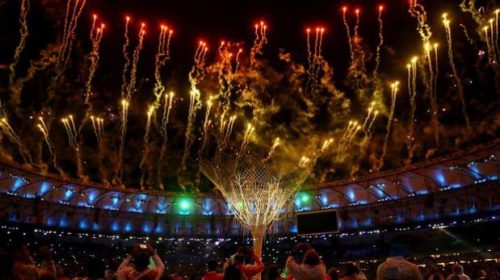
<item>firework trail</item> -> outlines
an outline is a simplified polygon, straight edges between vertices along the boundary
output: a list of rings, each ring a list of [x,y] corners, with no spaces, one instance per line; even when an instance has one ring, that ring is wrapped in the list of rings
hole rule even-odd
[[[155,70],[154,74],[155,78],[155,85],[153,91],[155,98],[153,105],[157,108],[160,106],[162,96],[164,95],[165,88],[163,84],[161,73],[162,68],[165,64],[169,58],[169,53],[171,37],[173,33],[173,30],[169,30],[167,26],[162,25],[160,31],[158,42],[158,48],[155,57]]]
[[[132,96],[135,90],[136,84],[137,74],[137,70],[140,54],[143,48],[143,43],[145,32],[145,23],[142,23],[138,35],[138,42],[136,47],[133,53],[133,57],[132,61],[131,66],[128,85],[127,84],[125,95],[121,102],[122,108],[121,120],[120,143],[118,153],[118,162],[117,167],[115,171],[115,176],[113,182],[117,183],[121,183],[123,175],[123,153],[125,144],[125,140],[127,129],[128,116],[128,112]]]
[[[122,47],[122,51],[123,57],[125,61],[124,66],[122,72],[122,79],[121,94],[122,98],[126,96],[126,90],[128,83],[127,74],[128,74],[131,62],[129,57],[128,48],[130,44],[129,33],[129,26],[130,20],[131,20],[129,16],[126,16],[125,19],[124,39],[124,43]]]
[[[129,82],[126,89],[126,98],[127,98],[129,102],[136,88],[137,74],[137,70],[138,64],[140,57],[141,52],[143,48],[143,44],[145,32],[145,27],[146,27],[145,23],[142,23],[138,34],[138,42],[136,47],[133,53],[133,57],[131,65],[129,80]]]
[[[337,153],[340,154],[340,157],[343,157],[345,153],[348,149],[349,147],[352,143],[351,142],[357,134],[362,128],[362,125],[358,124],[358,121],[352,120],[348,122],[348,125],[344,133],[339,142],[339,144],[337,149]]]
[[[368,112],[366,117],[363,123],[362,128],[363,126],[363,131],[367,132],[367,126],[371,116],[373,109],[374,111],[375,101],[374,101],[370,103],[370,107],[368,108]]]
[[[461,27],[466,38],[469,43],[469,44],[473,45],[474,44],[474,40],[471,38],[465,25],[464,24],[460,24],[460,28]]]
[[[6,135],[8,139],[18,147],[19,154],[20,154],[25,164],[32,164],[32,159],[31,155],[25,146],[22,142],[21,139],[16,133],[10,124],[2,104],[0,102],[0,128],[4,135]]]
[[[267,42],[267,26],[264,21],[260,21],[260,23],[254,25],[255,29],[255,33],[254,31],[255,36],[254,40],[253,45],[250,51],[250,64],[252,68],[255,68],[257,64],[256,63],[256,56],[258,55],[262,55],[263,53],[263,48]]]
[[[245,152],[249,142],[255,131],[255,127],[251,124],[248,124],[244,134],[243,140],[239,150],[238,157],[242,157],[243,156]]]
[[[387,146],[389,140],[389,136],[390,136],[394,114],[396,103],[396,99],[397,93],[399,89],[399,82],[395,82],[391,84],[391,104],[389,116],[386,128],[386,133],[382,150],[382,153],[377,166],[376,170],[379,171],[382,167],[383,169],[386,154]]]
[[[436,144],[439,145],[439,129],[438,110],[438,106],[436,98],[437,91],[435,81],[437,80],[434,76],[434,67],[432,61],[432,44],[428,43],[424,45],[425,57],[427,61],[428,70],[429,74],[429,91],[431,107],[431,121],[434,133],[435,139]]]
[[[270,160],[275,151],[277,147],[281,144],[280,139],[278,136],[274,141],[273,144],[270,149],[266,157],[263,161],[264,162],[266,162]]]
[[[409,12],[411,16],[417,19],[417,31],[419,34],[424,44],[428,43],[432,35],[432,33],[430,27],[427,23],[427,14],[425,10],[424,6],[418,3],[419,0],[410,0]]]
[[[346,16],[347,8],[345,5],[342,9],[342,13],[343,21],[346,31],[349,47],[351,60],[353,60],[353,48],[351,34],[350,27],[347,21]]]
[[[379,33],[379,42],[377,46],[376,53],[376,65],[373,72],[373,76],[377,76],[381,60],[381,49],[384,43],[383,30],[383,21],[382,16],[384,8],[384,6],[383,5],[379,5],[378,9],[378,13]]]
[[[360,10],[358,7],[356,10],[355,8],[356,21],[354,29],[354,36],[357,37],[359,36],[359,32],[360,18]]]
[[[307,42],[308,54],[309,58],[308,59],[309,63],[307,71],[308,75],[309,73],[308,87],[311,93],[319,86],[320,80],[319,76],[321,68],[322,58],[322,47],[323,37],[325,29],[321,27],[316,27],[314,45],[311,52],[310,36],[309,34],[311,29],[307,28]]]
[[[12,61],[9,67],[10,71],[9,80],[9,86],[13,86],[16,75],[16,67],[19,62],[21,54],[26,44],[26,40],[29,34],[27,18],[30,8],[30,0],[22,0],[21,3],[19,20],[20,28],[19,27],[20,40],[15,50],[14,56]]]
[[[210,117],[211,110],[213,105],[213,101],[214,97],[210,96],[207,101],[206,104],[206,108],[204,120],[203,125],[203,138],[202,145],[199,151],[200,154],[202,154],[205,148],[208,141],[208,137],[210,125],[211,124]]]
[[[90,118],[93,129],[94,134],[98,143],[99,148],[101,148],[103,143],[103,139],[104,123],[104,119],[100,118],[101,117],[96,117],[92,115]]]
[[[307,55],[309,68],[311,64],[312,66],[312,53],[311,49],[310,36],[311,30],[310,28],[306,28],[306,37]]]
[[[359,170],[362,161],[366,154],[366,153],[370,139],[371,139],[372,135],[371,131],[374,123],[379,113],[378,110],[374,110],[374,103],[373,101],[370,107],[369,107],[367,116],[363,125],[364,136],[360,144],[360,152],[355,164],[353,166],[351,170],[351,176],[354,176]]]
[[[495,16],[495,33],[494,40],[496,48],[496,52],[500,55],[500,50],[498,42],[499,38],[499,19],[500,9],[496,9],[494,12]]]
[[[494,52],[491,46],[489,37],[488,32],[488,26],[484,26],[483,28],[485,41],[487,46],[488,59],[489,63],[493,63],[494,61]]]
[[[121,184],[121,182],[123,175],[123,155],[125,142],[125,138],[127,129],[127,124],[128,114],[130,103],[125,97],[121,101],[121,121],[120,138],[120,143],[119,147],[118,154],[117,166],[115,170],[115,175],[113,179],[113,183],[117,184]]]
[[[437,90],[437,79],[439,75],[439,66],[438,51],[439,45],[438,43],[434,43],[433,48],[434,52],[435,68],[435,74],[434,76],[435,80],[434,82],[436,92]]]
[[[191,84],[190,97],[190,103],[188,117],[188,123],[185,134],[185,142],[184,151],[182,159],[182,169],[186,171],[186,166],[189,156],[191,148],[194,142],[194,129],[197,113],[201,107],[201,100],[200,102],[201,93],[197,87],[199,80],[203,75],[205,64],[205,58],[208,48],[205,42],[200,41],[197,49],[194,56],[194,60],[195,64],[192,70],[189,75],[189,79]]]
[[[224,141],[226,144],[229,140],[233,130],[234,125],[236,118],[236,116],[231,116],[228,121],[227,124],[226,129],[224,135]]]
[[[462,113],[464,117],[466,124],[468,130],[471,131],[470,123],[466,108],[466,103],[464,97],[464,92],[461,80],[460,79],[455,65],[453,53],[452,40],[450,25],[450,21],[446,13],[442,15],[443,23],[445,28],[447,41],[448,45],[448,55],[451,68],[455,82],[458,92],[459,97],[462,107]]]
[[[39,129],[43,136],[48,149],[50,155],[52,159],[53,167],[58,171],[60,175],[64,175],[65,174],[63,170],[58,166],[57,161],[56,154],[54,150],[54,147],[50,139],[49,129],[48,128],[42,117],[38,118],[37,128]]]
[[[61,121],[62,122],[67,134],[68,140],[70,147],[74,149],[75,156],[75,160],[77,167],[77,176],[82,179],[84,179],[85,178],[84,173],[82,162],[80,147],[79,141],[78,139],[79,133],[75,124],[74,119],[72,115],[68,115],[68,117],[62,118]]]
[[[415,138],[414,126],[415,120],[416,104],[417,86],[416,88],[417,68],[417,63],[418,59],[417,57],[413,57],[410,64],[407,65],[408,73],[408,88],[410,104],[409,132],[407,138],[407,142],[408,150],[412,150],[413,142]],[[391,88],[393,87],[391,84]]]
[[[156,175],[157,173],[157,180],[158,184],[163,191],[164,185],[162,179],[162,175],[161,168],[165,154],[167,146],[168,138],[168,132],[167,128],[172,107],[173,104],[174,92],[170,92],[169,94],[165,94],[164,101],[163,111],[161,125],[161,130],[162,140],[160,152],[158,159],[157,170]]]
[[[332,138],[330,138],[328,139],[323,142],[322,148],[321,146],[320,152],[322,153],[326,152],[327,149],[334,143],[334,139]]]
[[[146,174],[146,170],[144,170],[144,166],[146,162],[149,153],[150,145],[150,135],[151,119],[154,114],[156,109],[155,105],[150,105],[148,110],[147,113],[147,118],[145,132],[143,139],[144,141],[144,148],[139,166],[141,170],[140,186],[143,191],[144,187],[144,181]]]
[[[101,41],[103,36],[103,32],[105,28],[105,24],[101,24],[97,29],[94,29],[95,23],[97,17],[95,14],[93,18],[92,28],[90,32],[90,38],[92,42],[92,50],[90,54],[90,68],[88,78],[86,83],[84,96],[85,100],[85,105],[90,106],[89,111],[91,111],[91,105],[89,101],[90,97],[92,94],[92,84],[95,74],[99,60],[99,50]]]
[[[377,110],[375,110],[371,121],[368,126],[367,130],[369,135],[371,135],[371,131],[374,123],[379,113],[379,111]]]
[[[58,56],[58,63],[56,67],[57,73],[56,80],[59,80],[63,73],[65,67],[70,56],[74,40],[76,36],[75,31],[80,17],[87,0],[68,0],[66,6],[66,12],[61,47]]]

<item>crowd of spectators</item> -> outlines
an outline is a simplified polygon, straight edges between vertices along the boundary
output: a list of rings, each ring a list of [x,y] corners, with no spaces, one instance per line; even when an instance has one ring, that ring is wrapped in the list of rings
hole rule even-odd
[[[490,262],[481,261],[465,265],[456,263],[445,266],[434,264],[418,265],[405,258],[408,253],[403,245],[393,244],[389,256],[381,262],[362,266],[358,263],[352,262],[343,263],[333,267],[327,267],[318,252],[310,245],[306,243],[298,243],[291,250],[286,262],[281,264],[265,264],[255,253],[252,248],[247,246],[239,248],[232,255],[225,259],[209,258],[202,264],[183,271],[174,271],[169,268],[169,264],[164,262],[159,254],[150,243],[138,243],[128,250],[128,254],[120,260],[111,252],[107,255],[88,257],[80,267],[65,267],[59,264],[53,255],[53,248],[44,245],[39,247],[33,254],[23,241],[12,242],[7,246],[0,249],[0,279],[25,280],[147,280],[174,279],[233,280],[250,279],[289,280],[408,280],[416,279],[435,280],[451,280],[500,279],[499,266],[496,261]]]

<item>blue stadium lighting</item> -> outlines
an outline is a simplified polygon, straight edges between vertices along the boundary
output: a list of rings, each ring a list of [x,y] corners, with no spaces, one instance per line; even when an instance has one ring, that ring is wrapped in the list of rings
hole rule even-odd
[[[39,196],[43,196],[49,191],[51,187],[50,183],[46,182],[43,182],[40,186],[38,194]]]
[[[132,227],[131,223],[129,222],[125,225],[124,230],[127,232],[131,232],[133,228]]]
[[[14,192],[15,192],[26,183],[25,179],[21,177],[16,177],[16,178],[13,185],[12,186],[11,191]]]
[[[82,229],[86,229],[88,228],[88,224],[86,220],[84,219],[80,221],[79,224],[79,228]]]
[[[119,221],[114,221],[111,226],[112,231],[116,231],[115,232],[120,230],[120,226],[118,222]]]
[[[73,190],[71,189],[67,189],[65,192],[65,200],[68,201],[71,197],[73,194]]]
[[[435,180],[439,183],[441,187],[443,187],[447,185],[447,182],[445,177],[442,171],[440,170],[435,172]]]

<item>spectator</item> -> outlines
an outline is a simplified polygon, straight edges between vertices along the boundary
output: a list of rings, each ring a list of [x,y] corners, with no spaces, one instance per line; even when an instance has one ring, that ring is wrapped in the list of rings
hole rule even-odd
[[[208,270],[202,279],[203,280],[218,280],[223,279],[224,275],[225,274],[219,273],[217,271],[217,261],[213,260],[209,260],[207,264]]]
[[[445,279],[441,272],[439,267],[436,265],[430,265],[429,270],[429,274],[427,278],[427,280],[445,280]]]
[[[330,280],[339,280],[339,275],[338,275],[339,273],[337,269],[333,267],[328,270],[328,275],[330,278]]]
[[[269,280],[282,280],[282,278],[280,275],[279,267],[276,265],[271,265],[268,267],[267,278]]]
[[[358,267],[354,264],[353,263],[349,263],[346,265],[346,269],[344,277],[341,278],[341,280],[361,280],[364,279],[359,276],[360,271]]]
[[[322,280],[326,278],[326,269],[324,264],[321,260],[319,256],[314,249],[309,249],[305,254],[302,263],[298,264],[293,255],[289,256],[286,262],[286,267],[291,276],[296,280]]]
[[[55,278],[57,277],[57,271],[55,263],[53,260],[52,255],[52,249],[48,246],[41,246],[38,251],[41,259],[40,268],[40,269],[39,273],[42,274],[46,275],[50,274],[51,275]]]
[[[225,265],[234,265],[238,268],[242,275],[246,279],[251,279],[258,274],[262,272],[265,266],[264,264],[251,248],[245,247],[238,250],[236,254],[231,257]],[[251,257],[253,264],[245,264],[245,257]]]
[[[402,256],[406,255],[406,251],[404,247],[400,245],[396,244],[391,248],[391,256],[378,267],[377,272],[377,280],[422,280],[421,274],[416,265],[408,261]]]
[[[459,280],[470,280],[470,278],[465,274],[464,273],[463,266],[457,263],[452,266],[452,274],[450,274],[447,278],[447,280],[452,280],[452,278],[453,276],[457,276]]]
[[[17,280],[15,279],[26,280],[37,280],[39,276],[39,270],[35,265],[32,257],[27,246],[22,243],[15,243],[13,247],[14,255],[14,261],[12,269],[12,279]]]
[[[479,275],[478,280],[488,279],[488,276],[486,271],[482,269],[479,271]]]
[[[150,244],[143,244],[139,243],[134,246],[132,254],[128,256],[119,266],[117,272],[117,280],[159,280],[164,272],[164,264],[160,258],[153,249]],[[156,267],[154,268],[148,268],[149,260],[152,257],[153,260]]]
[[[233,263],[229,263],[225,268],[224,270],[224,274],[223,279],[226,280],[238,280],[247,279],[245,278],[244,278],[242,273],[238,267]]]

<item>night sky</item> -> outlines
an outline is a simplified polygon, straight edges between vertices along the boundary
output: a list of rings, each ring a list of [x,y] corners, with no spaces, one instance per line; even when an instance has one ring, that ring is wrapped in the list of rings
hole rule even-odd
[[[310,1],[286,0],[231,1],[97,0],[89,0],[79,21],[70,65],[66,69],[64,81],[58,86],[57,98],[49,104],[45,102],[52,75],[51,70],[41,71],[24,86],[19,105],[13,105],[8,80],[8,67],[19,40],[18,21],[20,0],[0,0],[0,98],[11,123],[34,157],[48,161],[49,156],[39,137],[33,137],[32,127],[35,117],[50,112],[55,119],[71,113],[81,116],[79,104],[87,73],[87,56],[91,47],[88,37],[92,14],[96,13],[107,26],[101,45],[99,66],[92,84],[96,94],[93,100],[96,111],[106,113],[107,135],[116,135],[119,118],[118,100],[120,96],[124,19],[126,15],[132,18],[130,33],[133,48],[140,23],[145,22],[147,26],[144,47],[139,64],[137,91],[130,117],[125,162],[125,185],[136,186],[139,172],[137,156],[141,154],[145,109],[151,100],[151,90],[154,85],[154,61],[160,24],[165,24],[174,30],[171,46],[171,58],[165,66],[163,77],[168,90],[175,90],[178,97],[170,129],[169,156],[173,163],[164,179],[176,185],[177,177],[194,177],[196,172],[178,175],[176,162],[183,149],[189,91],[188,74],[193,65],[193,55],[199,40],[207,41],[209,48],[207,59],[209,66],[217,60],[216,50],[221,40],[237,42],[247,51],[252,47],[254,24],[262,20],[268,24],[268,43],[264,48],[260,81],[269,78],[270,85],[243,79],[241,83],[261,95],[256,88],[264,89],[267,99],[264,103],[267,126],[262,128],[262,139],[268,140],[281,133],[298,144],[301,137],[320,138],[332,131],[337,138],[351,118],[363,121],[372,93],[383,88],[384,93],[377,101],[383,116],[375,122],[372,141],[362,159],[352,153],[345,162],[339,163],[337,158],[319,160],[312,182],[347,178],[354,161],[362,165],[358,175],[369,174],[386,132],[387,111],[390,103],[388,81],[401,80],[402,87],[397,102],[395,121],[386,168],[400,167],[406,154],[405,137],[408,121],[408,96],[406,86],[406,65],[413,55],[422,55],[423,47],[416,29],[416,20],[408,14],[408,1],[328,1],[324,0]],[[498,103],[498,73],[498,66],[489,65],[484,53],[486,46],[476,31],[477,26],[471,17],[460,10],[456,1],[428,1],[420,1],[425,7],[433,34],[432,41],[440,44],[439,61],[441,69],[437,87],[442,141],[437,145],[433,143],[429,123],[429,100],[419,73],[417,109],[418,148],[413,162],[448,153],[467,146],[491,140],[498,136],[499,117],[494,105]],[[325,27],[322,54],[334,74],[327,83],[333,87],[322,88],[317,101],[318,109],[306,124],[302,123],[309,112],[302,97],[303,87],[291,85],[291,65],[280,60],[279,51],[291,54],[294,65],[307,65],[305,28]],[[25,74],[30,62],[39,58],[40,51],[60,41],[66,1],[60,0],[33,0],[28,18],[30,32],[17,69],[18,78]],[[361,89],[350,80],[350,53],[341,11],[342,6],[348,6],[348,20],[352,30],[355,22],[354,9],[359,8],[361,12],[359,31],[365,55],[366,76],[365,87]],[[465,132],[461,110],[448,62],[445,33],[441,21],[442,12],[448,12],[452,20],[453,46],[456,62],[463,85],[474,133]],[[51,131],[62,168],[75,178],[72,151],[66,144],[64,131],[58,124]],[[83,136],[86,171],[92,181],[102,181],[99,165],[91,166],[96,148],[91,129],[85,128]],[[381,53],[380,81],[370,77],[374,64],[374,54],[378,41],[377,7],[384,4],[384,43]],[[216,90],[216,84],[208,79],[201,87],[203,101],[208,93]],[[108,139],[109,145],[107,152],[110,161],[103,164],[112,166],[116,139]],[[4,152],[18,162],[15,145],[6,142]],[[339,108],[340,100],[327,100],[340,91],[342,97],[334,97],[349,102],[349,108]],[[494,10],[494,1],[476,1],[488,11]],[[471,45],[459,24],[463,24],[474,41]],[[245,122],[252,120],[244,108],[237,108],[244,117]],[[244,128],[244,120],[234,127],[238,136]],[[280,104],[280,110],[270,113],[273,104]],[[202,109],[196,121],[201,122]],[[48,172],[56,172],[52,166]]]

